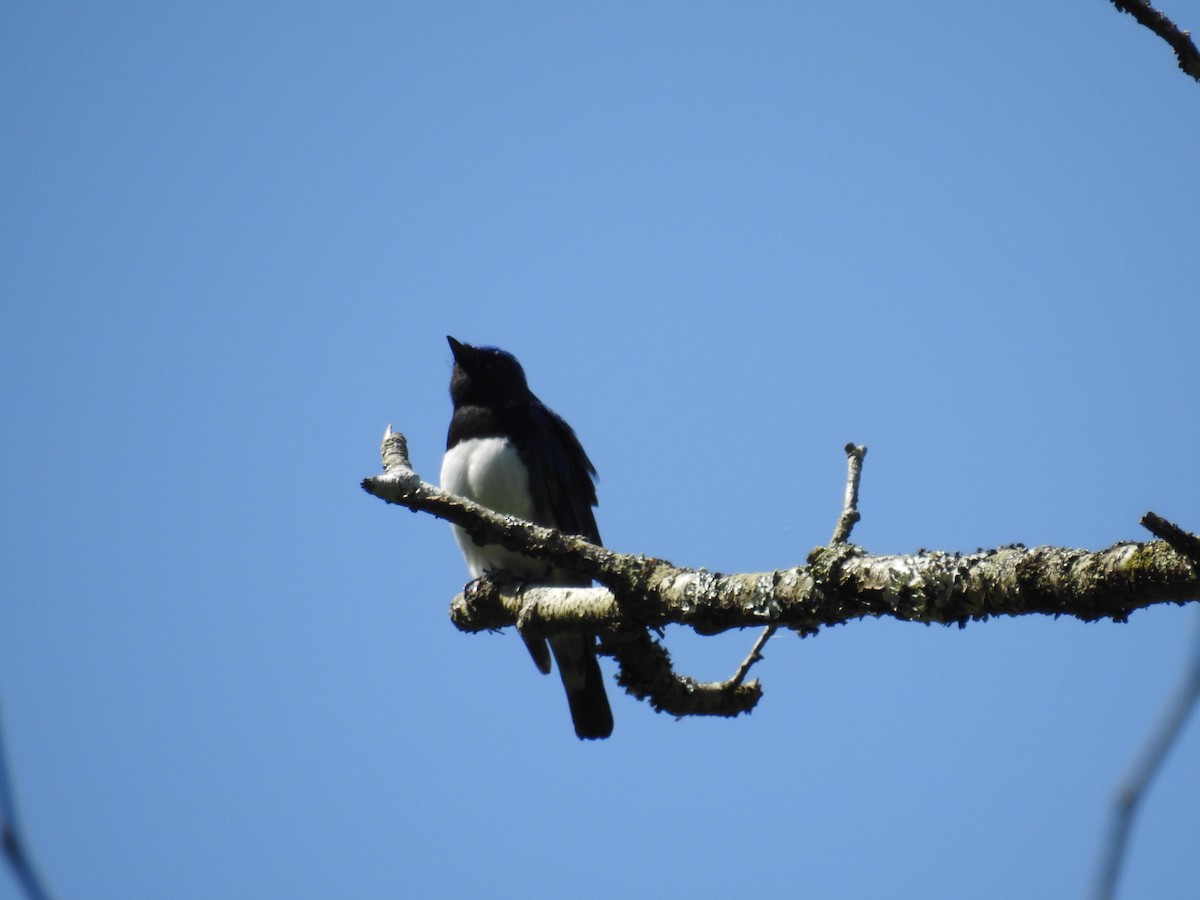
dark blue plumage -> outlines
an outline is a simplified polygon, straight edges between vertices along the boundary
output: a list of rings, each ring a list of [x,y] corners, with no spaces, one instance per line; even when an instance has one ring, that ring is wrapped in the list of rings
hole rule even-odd
[[[455,360],[450,390],[454,408],[441,475],[442,487],[498,511],[600,542],[593,509],[597,501],[594,484],[595,470],[570,426],[531,393],[519,362],[510,354],[491,347],[474,347],[448,338]],[[612,717],[594,648],[595,636],[566,635],[553,638],[548,642],[562,677],[577,735],[581,738],[603,738],[612,734]],[[506,570],[530,582],[563,586],[588,585],[588,579],[493,545],[481,546],[456,526],[455,534],[473,577],[492,570]],[[550,664],[545,640],[526,642],[540,671],[549,672]]]

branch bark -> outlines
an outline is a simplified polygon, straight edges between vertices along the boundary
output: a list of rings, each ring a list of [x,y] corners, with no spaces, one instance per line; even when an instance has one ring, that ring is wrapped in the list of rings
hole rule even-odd
[[[513,626],[528,636],[581,631],[602,634],[602,651],[615,657],[621,669],[619,680],[630,692],[675,715],[736,715],[753,707],[762,693],[758,681],[703,683],[672,673],[666,652],[646,631],[670,624],[687,625],[703,635],[752,626],[786,627],[805,635],[858,618],[888,616],[906,621],[963,625],[998,615],[1068,615],[1087,621],[1106,618],[1123,622],[1133,610],[1158,603],[1182,603],[1200,596],[1200,578],[1184,556],[1164,542],[1120,543],[1101,551],[1015,545],[968,555],[923,551],[911,556],[873,556],[845,542],[813,549],[804,565],[767,572],[723,574],[676,566],[657,558],[622,554],[572,536],[495,513],[422,481],[409,466],[404,438],[388,429],[382,450],[386,474],[364,480],[363,488],[379,498],[459,524],[481,542],[498,544],[592,578],[604,588],[544,588],[490,578],[471,583],[451,604],[451,618],[461,630],[475,632]]]
[[[1118,10],[1130,14],[1137,21],[1167,42],[1175,52],[1179,68],[1200,82],[1200,52],[1191,39],[1190,32],[1179,28],[1164,14],[1158,10],[1146,0],[1110,0]]]
[[[452,605],[452,618],[462,630],[477,631],[519,624],[542,634],[616,627],[629,619],[632,611],[640,625],[655,627],[681,623],[703,634],[771,623],[807,634],[859,618],[888,616],[905,621],[962,625],[1000,615],[1069,615],[1087,622],[1106,618],[1123,623],[1134,610],[1166,601],[1181,604],[1200,595],[1200,580],[1189,570],[1186,560],[1163,542],[1128,543],[1097,551],[1052,547],[1027,548],[1018,545],[966,555],[928,550],[911,556],[872,556],[856,546],[815,548],[806,565],[768,572],[723,574],[674,567],[659,560],[641,595],[628,602],[618,590],[521,587],[483,579]],[[639,557],[629,557],[636,566],[646,561]]]

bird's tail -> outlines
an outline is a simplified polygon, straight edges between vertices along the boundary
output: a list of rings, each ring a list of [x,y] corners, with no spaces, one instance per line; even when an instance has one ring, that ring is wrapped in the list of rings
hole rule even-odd
[[[576,735],[581,739],[597,739],[610,737],[613,729],[613,719],[595,649],[595,637],[591,635],[564,635],[551,638],[549,642],[565,688]]]
[[[529,638],[522,636],[526,646],[538,670],[543,674],[548,674],[551,670],[551,661],[550,654],[545,638]]]

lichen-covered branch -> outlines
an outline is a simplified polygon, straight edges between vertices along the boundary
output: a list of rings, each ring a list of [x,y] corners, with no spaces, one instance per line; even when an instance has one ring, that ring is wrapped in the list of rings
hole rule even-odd
[[[615,658],[619,667],[618,682],[628,693],[651,704],[657,711],[676,716],[699,715],[732,717],[752,710],[762,696],[762,688],[756,679],[742,685],[740,680],[731,679],[723,682],[701,682],[673,670],[668,652],[645,628],[621,627],[602,634],[600,651]]]
[[[1142,517],[1141,524],[1157,537],[1164,541],[1179,553],[1191,561],[1195,567],[1200,568],[1200,539],[1184,530],[1177,525],[1152,512],[1148,512]]]
[[[385,475],[364,480],[363,489],[390,502],[430,513],[467,529],[474,537],[574,570],[599,582],[604,588],[545,588],[487,578],[474,582],[451,605],[451,619],[465,632],[516,626],[526,635],[578,632],[602,634],[602,648],[621,664],[620,681],[633,693],[674,714],[734,714],[752,706],[760,689],[756,681],[743,686],[737,678],[707,686],[672,672],[665,651],[645,631],[679,623],[705,635],[750,626],[776,626],[811,635],[822,627],[861,618],[887,616],[906,621],[963,625],[993,616],[1046,615],[1124,621],[1133,610],[1158,603],[1182,603],[1200,596],[1200,576],[1183,555],[1165,542],[1121,543],[1100,551],[1018,545],[970,554],[923,552],[906,556],[873,556],[853,545],[841,543],[813,549],[804,564],[768,572],[723,574],[675,566],[664,560],[618,553],[583,540],[496,513],[425,483],[409,467],[403,437],[388,430],[383,447]]]
[[[1183,557],[1162,542],[1117,544],[1103,551],[1014,546],[967,555],[928,551],[910,556],[871,556],[853,546],[814,549],[806,565],[771,572],[720,574],[663,565],[638,602],[640,624],[655,627],[681,623],[705,635],[750,626],[773,624],[810,635],[822,627],[867,617],[887,616],[911,622],[961,624],[994,616],[1067,615],[1086,621],[1106,618],[1123,622],[1133,610],[1157,603],[1181,603],[1200,596],[1200,580]],[[452,606],[452,619],[463,630],[482,630],[516,624],[519,618],[545,633],[617,627],[629,618],[623,605],[611,591],[599,589],[522,588],[483,580]]]
[[[1190,32],[1181,29],[1147,0],[1110,0],[1119,11],[1129,13],[1141,24],[1166,41],[1176,53],[1179,69],[1200,82],[1200,53],[1190,36]]]
[[[660,561],[622,555],[575,537],[502,515],[422,481],[410,466],[405,437],[387,428],[381,450],[385,474],[363,480],[362,485],[370,494],[417,511],[425,511],[465,528],[473,537],[555,562],[620,589],[626,603],[617,609],[614,594],[607,593],[610,608],[596,607],[597,589],[573,588],[559,589],[554,597],[544,598],[546,590],[487,577],[471,583],[452,603],[451,618],[464,631],[483,631],[513,625],[529,636],[578,629],[594,615],[598,624],[583,631],[601,634],[600,651],[614,658],[619,666],[618,682],[631,694],[672,715],[736,715],[751,710],[762,695],[759,683],[705,683],[673,672],[668,653],[638,621],[637,585]],[[543,599],[542,603],[529,603],[530,598]]]
[[[662,561],[627,556],[590,543],[584,539],[503,515],[423,481],[410,467],[405,436],[388,428],[381,449],[385,474],[364,479],[361,485],[365,491],[387,502],[430,514],[461,527],[479,542],[498,544],[536,558],[546,560],[604,583],[635,584]]]

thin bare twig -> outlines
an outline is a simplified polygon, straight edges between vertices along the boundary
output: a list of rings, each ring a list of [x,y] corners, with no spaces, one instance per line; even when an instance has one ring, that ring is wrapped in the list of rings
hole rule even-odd
[[[1129,838],[1136,811],[1150,784],[1161,768],[1165,758],[1181,732],[1200,695],[1200,619],[1198,619],[1189,670],[1175,697],[1169,705],[1139,759],[1117,792],[1108,842],[1101,863],[1101,868],[1095,896],[1100,900],[1112,900],[1126,853]]]
[[[767,641],[773,636],[777,629],[776,625],[771,625],[764,628],[749,654],[729,681],[730,686],[740,686],[752,665],[763,658],[761,653]]]
[[[1140,758],[1117,792],[1109,837],[1103,858],[1096,893],[1097,899],[1108,900],[1113,897],[1127,850],[1129,836],[1137,808],[1200,697],[1200,620],[1197,621],[1192,658],[1183,682],[1151,736]],[[1153,512],[1147,512],[1140,523],[1195,566],[1200,567],[1200,539]]]
[[[1179,69],[1200,82],[1200,52],[1191,39],[1190,32],[1179,28],[1165,15],[1145,0],[1110,0],[1119,11],[1129,13],[1137,21],[1167,42],[1176,53]]]
[[[844,448],[848,462],[848,469],[843,508],[831,540],[831,544],[847,544],[852,528],[861,518],[857,508],[859,488],[863,459],[867,450],[866,446],[849,443]],[[777,625],[769,625],[762,631],[750,652],[728,683],[733,686],[740,685],[753,665],[763,659],[762,650],[777,630]]]
[[[861,518],[857,508],[859,485],[863,460],[867,450],[866,446],[849,443],[844,448],[847,456],[848,468],[843,510],[831,539],[830,544],[843,544],[848,542],[853,527]]]
[[[48,900],[49,894],[43,886],[21,837],[14,796],[9,775],[2,731],[0,734],[0,839],[3,845],[3,851],[15,879],[30,900]]]

